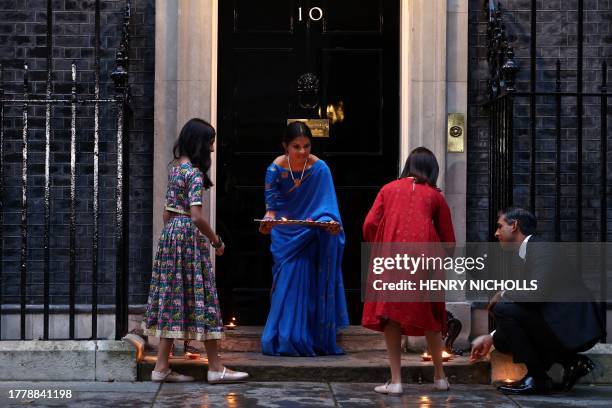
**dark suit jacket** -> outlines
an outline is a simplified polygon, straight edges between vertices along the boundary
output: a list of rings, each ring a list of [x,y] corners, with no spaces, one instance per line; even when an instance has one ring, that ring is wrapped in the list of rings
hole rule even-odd
[[[554,249],[552,245],[547,245],[539,237],[533,235],[528,242],[523,274],[526,280],[537,279],[540,290],[536,292],[522,291],[508,291],[504,293],[503,299],[512,301],[541,314],[543,319],[565,349],[572,352],[586,351],[605,335],[599,307],[593,301],[583,301],[591,298],[590,294],[580,277],[579,273],[572,269],[567,258]],[[541,302],[542,299],[552,299],[569,300],[561,302]]]

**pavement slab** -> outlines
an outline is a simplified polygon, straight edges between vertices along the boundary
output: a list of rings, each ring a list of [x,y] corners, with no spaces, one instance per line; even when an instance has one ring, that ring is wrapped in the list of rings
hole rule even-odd
[[[548,407],[587,407],[591,408],[596,407],[612,407],[612,386],[590,385],[583,385],[575,387],[571,392],[556,393],[548,395],[520,396],[522,397],[513,396],[509,397],[520,406],[525,407],[541,408]]]
[[[476,385],[452,385],[449,392],[432,391],[432,384],[404,384],[403,389],[404,393],[400,396],[388,396],[375,393],[372,388],[381,384],[355,383],[332,383],[331,386],[339,407],[353,408],[360,407],[375,407],[382,408],[405,407],[469,407],[478,408],[483,407],[516,408],[517,404],[505,396],[500,394],[492,386]]]
[[[164,384],[155,402],[154,407],[266,407],[274,408],[295,407],[335,407],[332,391],[327,383],[303,383],[299,382],[283,383],[263,382],[239,384],[209,385],[204,383],[180,384]]]
[[[157,393],[161,386],[155,383],[149,382],[88,382],[0,382],[0,407],[88,407],[110,407],[114,408],[149,407],[153,404]],[[14,397],[18,396],[16,390],[45,390],[56,391],[71,391],[71,398],[11,398],[11,393]]]
[[[580,385],[570,392],[558,393],[542,396],[511,397],[499,394],[493,386],[472,384],[452,384],[449,392],[433,392],[431,384],[404,384],[404,393],[400,396],[388,396],[377,394],[372,390],[378,383],[316,382],[250,382],[239,384],[210,385],[204,382],[159,384],[150,382],[88,382],[0,382],[0,407],[71,407],[132,408],[149,407],[214,408],[218,407],[239,408],[263,407],[278,408],[303,407],[344,407],[349,408],[372,407],[382,408],[411,407],[493,407],[498,408],[535,407],[612,407],[612,385]],[[70,390],[73,394],[71,399],[10,399],[10,391],[19,389],[34,390]]]

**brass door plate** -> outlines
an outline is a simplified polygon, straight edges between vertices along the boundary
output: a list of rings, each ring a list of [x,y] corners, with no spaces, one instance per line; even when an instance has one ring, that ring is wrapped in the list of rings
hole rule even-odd
[[[460,113],[449,113],[447,121],[447,151],[452,152],[463,153],[465,144],[465,118],[464,114]]]
[[[329,138],[329,119],[287,119],[287,125],[293,122],[297,121],[305,123],[310,129],[313,137]]]

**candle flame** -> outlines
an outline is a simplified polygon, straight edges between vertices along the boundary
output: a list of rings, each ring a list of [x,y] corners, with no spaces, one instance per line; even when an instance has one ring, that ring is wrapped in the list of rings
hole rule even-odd
[[[431,355],[427,352],[424,352],[421,356],[422,360],[424,361],[428,361],[432,360],[432,359]]]

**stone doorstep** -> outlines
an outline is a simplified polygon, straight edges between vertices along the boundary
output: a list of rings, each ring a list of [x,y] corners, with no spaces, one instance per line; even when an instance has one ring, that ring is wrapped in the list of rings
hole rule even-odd
[[[359,326],[353,325],[339,331],[337,337],[337,343],[347,353],[367,351],[386,351],[386,347],[383,334],[379,332],[373,331]],[[261,352],[261,338],[263,326],[241,326],[231,330],[225,329],[225,339],[220,342],[219,347],[221,351],[238,352]],[[411,351],[419,352],[425,350],[426,346],[424,338],[404,336],[404,346]],[[151,337],[147,343],[147,347],[151,350],[155,350],[157,346],[157,340]],[[203,344],[197,340],[190,343],[197,348],[203,349]],[[181,351],[183,346],[181,340],[175,343],[176,350]]]
[[[34,341],[0,341],[0,381],[135,381],[137,372],[136,351],[133,346],[121,341],[107,340],[86,341],[64,340]]]
[[[389,377],[389,372],[386,351],[370,351],[368,352],[355,352],[340,356],[300,357],[268,356],[253,352],[220,352],[223,363],[232,369],[249,372],[252,381],[317,381],[340,382],[380,382]],[[445,365],[445,371],[451,383],[472,384],[490,384],[490,362],[481,362],[470,364],[467,357],[456,357]],[[422,362],[418,354],[405,354],[402,358],[402,375],[405,383],[433,382],[433,367],[431,362]],[[204,353],[199,360],[186,359],[182,356],[172,357],[171,362],[172,368],[181,373],[193,376],[200,381],[206,379],[207,361]],[[138,364],[138,380],[149,381],[155,362],[155,356],[147,355],[142,362]]]
[[[145,340],[133,334],[125,337],[125,342],[108,340],[86,341],[0,341],[0,381],[124,381],[149,380],[155,359],[153,355],[144,355]],[[377,350],[350,352],[343,356],[305,357],[281,357],[265,356],[258,352],[236,352],[228,350],[221,352],[224,363],[234,369],[248,371],[254,381],[324,381],[347,382],[376,382],[389,376],[386,352]],[[512,363],[510,357],[494,351],[490,360],[470,364],[466,357],[457,357],[444,365],[452,383],[485,384],[499,380],[520,378],[524,373],[524,366]],[[612,384],[612,344],[598,344],[586,353],[596,364],[595,370],[580,382],[593,384]],[[421,361],[418,354],[405,354],[402,361],[404,382],[415,383],[431,381],[433,370],[431,363]],[[200,380],[205,379],[206,359],[188,360],[178,355],[171,360],[172,366],[181,372],[193,375]],[[554,378],[561,374],[558,366],[554,366],[550,373]]]
[[[340,331],[337,336],[337,344],[347,352],[376,351],[385,351],[386,349],[384,338],[380,333],[369,330],[359,326],[350,326]],[[261,352],[261,338],[263,326],[241,326],[235,329],[225,331],[226,338],[220,342],[220,350],[231,352]]]
[[[589,384],[612,384],[612,344],[605,344],[601,343],[596,345],[591,349],[583,353],[593,360],[596,366],[594,370],[586,376],[579,380],[580,383]],[[490,358],[491,366],[491,383],[502,382],[507,379],[513,380],[520,379],[526,374],[527,370],[524,364],[516,364],[512,362],[511,356],[499,352],[495,350],[491,354]],[[562,374],[562,368],[559,364],[555,364],[548,373],[555,381],[560,381]]]
[[[377,351],[385,351],[386,348],[383,335],[381,333],[366,329],[360,326],[350,326],[340,331],[337,336],[337,343],[346,352]],[[225,338],[219,344],[220,351],[229,352],[248,352],[261,353],[261,335],[263,330],[263,326],[241,326],[232,330],[225,330]],[[146,344],[146,349],[150,351],[157,349],[158,339],[153,337],[148,337]],[[183,349],[183,342],[179,340],[175,342],[175,349],[179,354]],[[199,349],[204,349],[203,343],[199,341],[191,341],[190,344]]]

